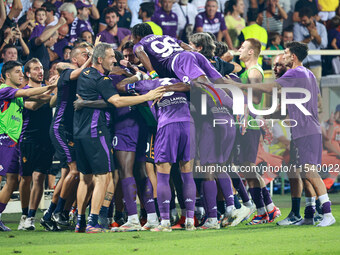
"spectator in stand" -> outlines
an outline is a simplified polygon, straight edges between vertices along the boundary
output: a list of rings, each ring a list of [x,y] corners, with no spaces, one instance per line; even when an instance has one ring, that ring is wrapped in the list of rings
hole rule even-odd
[[[188,25],[194,26],[195,22],[195,18],[198,13],[196,7],[192,4],[187,1],[189,0],[179,0],[179,2],[178,3],[174,3],[172,10],[177,15],[178,19],[178,23],[177,32],[178,38],[183,39],[181,40],[186,40],[188,36],[186,34],[186,29],[188,29]]]
[[[248,27],[247,25],[244,29],[243,28],[239,37],[240,44],[242,44],[245,40],[249,38],[253,38],[258,39],[261,43],[261,51],[266,49],[267,44],[268,40],[268,36],[267,32],[264,28],[257,24],[258,13],[256,9],[249,9],[247,15]],[[261,55],[258,59],[259,65],[263,66],[262,65],[262,62],[263,58]],[[242,67],[243,66],[245,64],[241,63]]]
[[[56,53],[59,58],[59,59],[63,59],[63,51],[64,47],[68,46],[69,44],[69,40],[68,42],[67,36],[69,32],[69,28],[68,24],[63,24],[58,30],[58,40],[53,47],[53,51]]]
[[[242,16],[244,13],[245,6],[243,0],[230,0],[226,2],[225,7],[225,21],[232,43],[235,48],[238,48],[240,45],[238,38],[242,30],[246,25],[244,18]]]
[[[29,59],[34,58],[38,58],[43,66],[44,70],[44,80],[48,80],[49,67],[50,63],[50,55],[48,49],[49,48],[53,46],[57,42],[58,36],[58,30],[62,25],[66,24],[66,21],[64,17],[60,18],[58,23],[56,26],[50,27],[44,30],[44,31],[39,37],[35,37],[30,40],[29,45],[30,50]]]
[[[70,54],[72,49],[73,48],[69,46],[65,46],[63,49],[63,61],[69,61],[70,59]]]
[[[233,45],[226,26],[223,14],[217,11],[218,9],[218,4],[217,0],[207,0],[205,8],[205,12],[201,13],[196,16],[195,23],[195,28],[196,32],[209,32],[213,33],[216,37],[218,41],[222,41],[223,36],[225,40],[230,50],[231,49],[235,49]]]
[[[328,46],[328,41],[326,27],[322,24],[316,21],[313,14],[314,14],[312,10],[308,8],[304,8],[300,10],[299,15],[300,22],[294,25],[294,41],[302,42],[308,44],[309,50],[317,50],[324,49]],[[311,70],[319,82],[322,76],[321,55],[308,55],[303,62],[304,66]]]
[[[161,0],[161,7],[160,9],[155,11],[154,15],[152,17],[152,21],[159,25],[162,29],[163,31],[163,35],[168,35],[176,38],[177,36],[178,19],[177,15],[173,12],[172,11],[173,4],[173,0]]]
[[[283,48],[286,48],[287,43],[289,43],[293,41],[294,39],[293,26],[288,26],[290,27],[285,28],[282,33],[282,44]]]
[[[81,38],[85,41],[92,45],[93,45],[93,36],[91,32],[86,30],[87,31],[83,31],[81,34]]]
[[[262,27],[264,27],[267,31],[267,33],[274,32],[276,32],[280,34],[282,33],[283,24],[283,20],[286,20],[288,17],[287,13],[284,9],[279,2],[279,0],[268,0],[268,4],[266,9],[262,12],[261,16],[262,20]]]
[[[281,38],[280,34],[276,32],[271,32],[273,33],[269,33],[268,39],[269,43],[269,48],[268,46],[267,50],[284,50],[282,46],[281,45]]]
[[[2,62],[1,64],[0,62],[0,74],[2,69],[2,68],[5,63],[9,61],[17,61],[18,59],[18,52],[17,48],[13,45],[6,45],[2,50],[1,56]]]
[[[142,3],[140,4],[140,8],[138,14],[138,19],[139,19],[143,20],[141,21],[150,25],[152,30],[155,35],[163,35],[163,31],[161,27],[152,21],[151,22],[151,17],[153,16],[155,9],[155,4],[152,2],[145,2],[147,3]]]
[[[30,36],[29,40],[30,40],[34,37],[39,37],[42,33],[44,30],[46,26],[46,22],[47,16],[46,11],[44,8],[40,8],[35,11],[35,18],[36,24]]]
[[[46,11],[46,15],[47,17],[46,22],[46,26],[53,26],[57,24],[59,19],[58,18],[56,15],[57,9],[51,2],[45,2],[42,6]]]
[[[318,9],[317,0],[298,0],[295,5],[293,16],[293,21],[296,22],[300,22],[300,19],[299,14],[300,10],[305,8],[311,10],[312,14],[316,20],[316,21],[320,20],[320,17],[318,15],[319,10]]]
[[[104,15],[107,28],[98,34],[98,37],[100,34],[101,38],[101,41],[104,42],[112,44],[113,49],[115,49],[120,50],[122,45],[126,43],[125,42],[129,40],[131,34],[130,30],[129,30],[125,28],[118,28],[117,24],[119,20],[119,13],[117,7],[109,7],[104,10],[103,16]]]
[[[318,14],[321,20],[321,21],[325,22],[332,19],[336,14],[336,10],[339,5],[339,0],[318,0],[318,4],[320,12]]]
[[[21,26],[22,25],[28,21],[30,20],[34,20],[35,12],[37,9],[41,8],[45,1],[43,0],[33,0],[32,5],[32,7],[28,9],[28,10],[25,15],[24,15],[19,19],[18,24],[20,27],[20,30],[23,31],[22,27]]]
[[[129,29],[131,24],[131,20],[132,16],[130,11],[128,9],[127,0],[115,0],[115,3],[118,9],[119,13],[119,20],[117,26]]]
[[[18,60],[21,61],[22,61],[24,56],[25,57],[30,54],[28,53],[30,52],[29,49],[24,40],[21,32],[18,27],[13,26],[15,25],[14,23],[12,27],[7,27],[4,31],[4,39],[2,44],[0,48],[0,53],[4,48],[5,46],[10,45],[16,46],[19,53],[18,55],[20,56]]]

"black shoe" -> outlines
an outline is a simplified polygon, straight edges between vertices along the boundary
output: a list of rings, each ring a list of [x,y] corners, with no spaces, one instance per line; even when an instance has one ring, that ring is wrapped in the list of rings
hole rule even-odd
[[[65,227],[69,227],[70,225],[69,220],[65,218],[61,212],[57,212],[59,213],[53,213],[52,216],[52,220],[59,225]]]
[[[41,218],[40,222],[41,226],[42,226],[46,229],[44,230],[51,231],[58,231],[60,230],[55,222],[51,220],[46,220],[43,218]]]

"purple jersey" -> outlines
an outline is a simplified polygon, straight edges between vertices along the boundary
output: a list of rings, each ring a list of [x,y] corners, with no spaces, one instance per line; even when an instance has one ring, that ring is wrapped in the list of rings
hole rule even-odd
[[[68,38],[68,39],[70,43],[74,43],[78,37],[80,37],[82,32],[87,31],[91,32],[94,35],[93,30],[89,21],[87,20],[81,20],[77,17],[76,17],[70,26],[70,32]]]
[[[129,106],[127,107],[115,108],[114,111],[114,128],[115,132],[119,130],[124,130],[124,132],[128,132],[129,128],[136,126],[137,124],[138,126],[137,119],[138,114],[135,107],[133,106]],[[115,88],[116,88],[116,84],[126,78],[126,76],[120,75],[110,75],[108,76],[112,79],[112,83]]]
[[[318,120],[318,94],[320,93],[318,85],[315,77],[311,71],[302,66],[293,69],[289,69],[282,77],[276,80],[282,87],[303,88],[307,90],[311,93],[311,99],[307,103],[302,104],[311,114],[310,116],[306,116],[296,105],[290,104],[287,106],[289,118],[293,119],[297,122],[296,126],[291,128],[292,138],[294,140],[301,137],[317,134],[321,134],[320,124]],[[301,93],[287,93],[287,99],[297,99],[306,97]],[[295,123],[291,123],[292,125]]]
[[[119,46],[121,42],[126,36],[131,35],[131,31],[128,29],[119,27],[117,31],[117,35],[115,36],[113,35],[106,29],[96,35],[101,35],[101,42],[105,42],[110,44],[114,44],[112,45],[113,49],[117,49]]]
[[[59,41],[55,44],[54,43],[53,50],[58,55],[60,59],[63,59],[63,51],[64,47],[68,46],[69,45],[69,41],[65,38]]]
[[[176,35],[178,24],[178,18],[176,14],[173,12],[171,10],[169,14],[167,14],[163,9],[159,9],[159,10],[155,12],[151,19],[154,22],[162,28],[163,32],[164,35],[168,35],[174,37],[176,37]]]
[[[199,27],[203,27],[203,32],[208,32],[212,33],[217,37],[219,31],[223,31],[227,29],[224,18],[223,14],[219,12],[216,13],[214,18],[213,19],[209,19],[206,12],[205,12],[198,14],[195,19],[195,29],[197,29]]]
[[[134,53],[138,47],[142,46],[144,51],[146,52],[150,60],[153,67],[159,75],[161,77],[169,77],[172,70],[172,63],[174,59],[177,54],[185,50],[179,45],[183,42],[181,41],[166,35],[162,36],[154,35],[149,35],[144,37],[141,41],[134,46]]]
[[[43,32],[45,28],[45,25],[42,25],[38,23],[36,23],[36,25],[33,30],[29,38],[29,40],[30,40],[35,37],[39,37]]]
[[[158,130],[169,123],[180,122],[190,122],[191,120],[188,101],[186,94],[182,92],[167,92],[160,101],[155,107],[155,117],[158,121]],[[160,86],[165,86],[174,84],[180,82],[179,80],[172,78],[163,78],[165,79],[146,80],[138,82],[134,84],[130,84],[126,85],[127,90],[134,90],[139,93],[145,94],[149,91],[154,89]],[[153,102],[149,102],[150,106]]]

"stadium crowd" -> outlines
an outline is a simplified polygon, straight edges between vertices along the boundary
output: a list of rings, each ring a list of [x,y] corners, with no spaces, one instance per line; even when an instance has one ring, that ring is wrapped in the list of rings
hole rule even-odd
[[[47,231],[60,231],[75,223],[75,232],[99,233],[110,229],[115,232],[146,230],[170,232],[174,229],[216,229],[238,225],[255,214],[248,225],[271,223],[282,214],[273,202],[266,186],[278,173],[274,171],[263,171],[261,166],[295,166],[287,173],[291,187],[292,209],[285,219],[278,221],[278,225],[307,225],[328,226],[335,223],[327,191],[336,182],[340,160],[340,104],[326,122],[318,121],[321,110],[319,82],[322,76],[340,72],[339,56],[308,55],[308,50],[340,49],[340,9],[338,0],[191,0],[162,0],[158,1],[126,0],[88,0],[80,1],[8,0],[0,2],[0,50],[1,54],[0,117],[0,176],[6,184],[0,190],[0,231],[11,231],[1,219],[1,215],[15,190],[19,189],[22,212],[18,230],[35,230],[36,212],[43,193],[47,175],[49,185],[54,191],[51,203],[39,222]],[[275,89],[287,89],[295,86],[309,90],[311,99],[303,105],[310,116],[302,116],[299,108],[288,104],[288,114],[280,115],[280,109],[269,116],[274,120],[271,126],[246,106],[242,114],[236,114],[233,102],[239,100],[259,110],[268,108],[268,96]],[[203,170],[216,165],[244,167],[246,171],[209,172]],[[336,168],[321,180],[317,167],[324,165]],[[202,90],[207,96],[208,113],[200,115]],[[265,50],[286,50],[278,56],[260,56],[260,51]],[[275,82],[264,83],[265,70],[273,70]],[[303,190],[306,197],[304,219],[300,214],[300,203]],[[235,125],[212,126],[216,118]],[[231,89],[230,85],[243,89],[241,96]],[[249,88],[253,88],[253,96],[243,98]],[[292,119],[297,121],[297,126],[284,125]],[[301,95],[293,93],[291,99],[302,100]],[[90,211],[87,221],[84,215],[88,206]],[[137,195],[140,202],[140,213],[137,212]],[[230,87],[223,89],[214,84],[223,84]],[[181,211],[180,218],[176,204],[177,200]],[[60,171],[60,177],[55,184],[55,177]],[[237,57],[229,50],[239,51]]]

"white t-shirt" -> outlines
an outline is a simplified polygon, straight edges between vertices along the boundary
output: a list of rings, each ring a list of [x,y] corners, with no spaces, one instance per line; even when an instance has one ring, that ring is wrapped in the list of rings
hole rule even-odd
[[[177,3],[174,3],[172,10],[173,12],[177,14],[178,20],[177,35],[181,36],[181,34],[185,27],[186,23],[186,17],[187,15],[189,19],[189,23],[193,25],[195,24],[195,18],[198,13],[196,7],[196,6],[191,3],[189,3],[185,6],[181,6]]]

